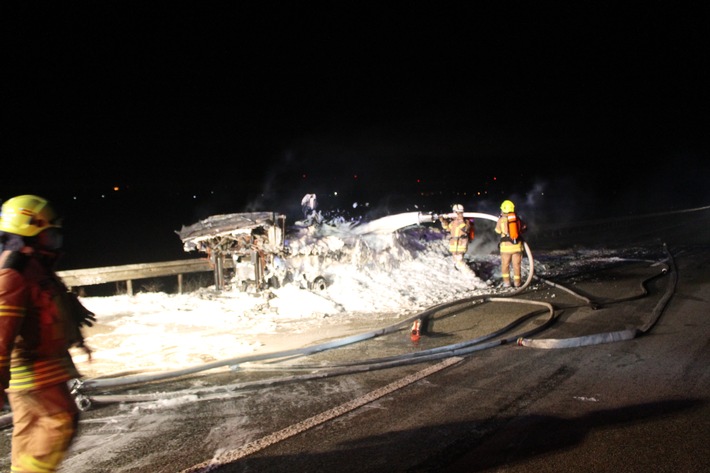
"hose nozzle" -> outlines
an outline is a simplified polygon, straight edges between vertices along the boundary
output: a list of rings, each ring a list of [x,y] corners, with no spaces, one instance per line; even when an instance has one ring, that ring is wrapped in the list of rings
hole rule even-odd
[[[420,212],[418,215],[418,222],[419,224],[426,223],[432,223],[439,218],[438,217],[437,215],[432,213],[426,214]]]

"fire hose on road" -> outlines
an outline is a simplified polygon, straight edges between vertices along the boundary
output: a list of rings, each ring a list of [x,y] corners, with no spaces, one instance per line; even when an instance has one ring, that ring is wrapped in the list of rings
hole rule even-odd
[[[655,306],[650,318],[643,326],[619,331],[597,333],[590,335],[561,339],[532,339],[521,337],[517,342],[518,345],[527,347],[548,349],[555,348],[567,348],[614,342],[633,339],[648,332],[653,327],[660,317],[675,291],[677,283],[677,273],[672,255],[664,244],[664,248],[668,257],[668,266],[662,265],[659,273],[642,282],[642,286],[651,279],[667,274],[670,270],[671,282],[667,285],[665,293]],[[556,284],[555,287],[563,287]]]

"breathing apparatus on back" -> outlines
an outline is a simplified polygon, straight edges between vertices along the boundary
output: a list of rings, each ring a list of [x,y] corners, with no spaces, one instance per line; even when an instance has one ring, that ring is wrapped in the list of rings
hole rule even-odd
[[[514,244],[516,244],[522,241],[522,234],[526,231],[527,227],[525,223],[519,217],[515,212],[515,207],[513,202],[509,200],[506,200],[502,202],[500,209],[502,213],[501,216],[507,218],[507,235],[502,235],[501,241],[508,241]]]

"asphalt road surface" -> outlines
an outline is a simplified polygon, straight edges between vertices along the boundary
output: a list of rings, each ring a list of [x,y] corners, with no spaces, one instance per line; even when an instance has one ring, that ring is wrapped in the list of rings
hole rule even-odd
[[[283,472],[594,472],[710,472],[710,212],[706,210],[648,217],[642,226],[628,220],[590,223],[580,234],[578,227],[548,229],[537,234],[539,252],[585,244],[582,234],[596,243],[599,235],[616,234],[616,245],[636,241],[666,247],[669,257],[664,264],[628,263],[553,282],[538,281],[525,291],[506,300],[478,301],[438,312],[416,349],[448,346],[493,330],[504,322],[521,321],[515,328],[478,349],[466,352],[448,352],[417,363],[403,362],[395,353],[412,349],[408,334],[394,333],[363,343],[317,354],[278,371],[258,370],[214,374],[132,389],[126,396],[213,385],[214,390],[171,408],[169,399],[155,408],[156,414],[119,402],[96,406],[83,413],[79,434],[84,448],[71,450],[60,471],[73,473]],[[544,328],[544,332],[522,339],[547,341],[547,348],[517,342],[518,335]],[[355,360],[390,360],[390,366],[341,364]],[[656,230],[642,233],[609,231],[623,226]],[[598,338],[632,333],[629,339],[603,343]],[[9,452],[9,432],[6,428],[0,444],[2,451]],[[559,347],[572,337],[582,346]],[[337,364],[331,371],[316,369]]]

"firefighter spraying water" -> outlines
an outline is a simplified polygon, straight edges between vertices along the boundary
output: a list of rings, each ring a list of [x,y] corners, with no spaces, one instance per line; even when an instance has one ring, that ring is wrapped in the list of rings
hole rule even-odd
[[[510,267],[512,262],[514,277],[514,290],[511,295],[515,294],[525,289],[532,279],[534,266],[533,259],[529,246],[523,240],[523,235],[527,228],[526,224],[522,220],[514,211],[514,205],[512,201],[506,199],[501,205],[501,215],[497,216],[474,212],[464,212],[462,204],[455,204],[452,208],[452,213],[440,215],[436,214],[420,214],[418,221],[422,223],[441,221],[442,227],[450,232],[449,245],[449,250],[454,258],[458,269],[460,269],[457,253],[461,255],[460,262],[470,271],[463,259],[464,252],[460,253],[463,240],[468,245],[473,238],[473,219],[476,218],[488,220],[496,223],[495,231],[500,237],[499,247],[501,254],[501,261],[503,284],[504,288],[510,288]],[[418,342],[423,334],[427,333],[428,325],[428,319],[419,319],[413,322],[410,332],[412,342]],[[524,251],[528,257],[529,263],[528,277],[524,284],[521,284],[521,277],[522,255]],[[464,240],[462,236],[464,230],[468,232],[468,237]]]
[[[512,266],[513,272],[513,279],[512,283],[515,288],[521,287],[521,266],[523,250],[523,234],[526,230],[526,226],[515,212],[515,207],[513,202],[509,200],[504,200],[501,205],[501,214],[496,224],[495,232],[500,236],[500,240],[499,245],[501,257],[501,274],[503,282],[503,286],[507,288],[511,287],[510,271]]]
[[[473,230],[473,221],[464,217],[464,209],[462,204],[455,204],[452,208],[454,217],[450,219],[440,215],[439,219],[444,230],[449,232],[449,243],[448,247],[453,259],[455,268],[460,271],[470,271],[464,260],[464,256],[468,250],[469,243],[473,240],[474,235]]]

